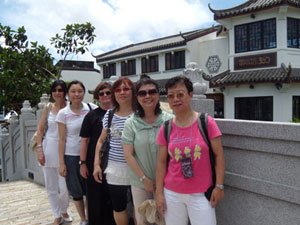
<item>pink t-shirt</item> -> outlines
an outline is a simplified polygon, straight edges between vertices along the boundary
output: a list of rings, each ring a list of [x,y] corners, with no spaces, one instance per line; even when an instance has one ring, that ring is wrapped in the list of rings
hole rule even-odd
[[[178,193],[190,194],[195,193],[204,193],[212,184],[212,174],[209,156],[209,149],[204,140],[198,127],[197,119],[191,126],[184,128],[179,127],[172,121],[172,128],[168,148],[168,152],[170,156],[170,159],[167,172],[164,181],[165,188]],[[186,158],[187,157],[191,157],[193,172],[193,177],[185,179],[182,172],[180,159]],[[217,125],[212,117],[208,116],[208,134],[209,140],[222,135]],[[157,144],[163,146],[168,146],[164,135],[164,126],[161,126],[157,139]]]

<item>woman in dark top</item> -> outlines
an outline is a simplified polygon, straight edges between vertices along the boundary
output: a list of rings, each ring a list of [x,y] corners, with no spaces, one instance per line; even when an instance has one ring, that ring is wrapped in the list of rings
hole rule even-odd
[[[94,91],[94,99],[100,101],[100,107],[88,113],[84,119],[81,129],[80,135],[82,139],[81,143],[80,158],[80,173],[82,177],[86,179],[87,188],[88,210],[88,215],[89,225],[95,225],[100,224],[111,225],[115,224],[113,217],[113,211],[111,206],[106,182],[105,181],[101,184],[95,181],[93,176],[95,149],[97,142],[102,130],[102,119],[107,110],[112,107],[111,94],[110,90],[111,86],[109,83],[105,82],[99,84]]]

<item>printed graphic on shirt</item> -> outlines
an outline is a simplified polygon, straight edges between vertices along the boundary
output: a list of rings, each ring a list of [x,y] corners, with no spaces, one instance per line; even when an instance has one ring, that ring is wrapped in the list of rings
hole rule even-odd
[[[198,145],[196,145],[194,151],[194,160],[199,159],[200,159],[201,155],[201,147]]]

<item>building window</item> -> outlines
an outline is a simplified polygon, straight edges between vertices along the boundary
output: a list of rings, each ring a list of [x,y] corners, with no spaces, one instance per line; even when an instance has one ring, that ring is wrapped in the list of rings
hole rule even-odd
[[[300,48],[300,19],[287,18],[287,46],[291,48]]]
[[[273,121],[273,98],[272,96],[268,96],[266,97],[241,97],[235,98],[235,119],[253,120],[268,121]]]
[[[157,72],[158,72],[158,55],[154,55],[156,56],[151,56],[142,58],[142,73]]]
[[[121,75],[124,76],[128,75],[132,75],[136,74],[136,60],[134,59],[130,60],[124,61],[121,62]]]
[[[261,21],[253,23],[246,24],[235,26],[235,52],[238,53],[258,50],[265,49],[276,48],[277,44],[276,43],[276,19],[271,19],[269,20]]]
[[[177,52],[167,53],[165,56],[165,64],[166,70],[170,70],[182,68],[185,68],[185,51],[179,51]]]
[[[107,65],[103,65],[103,77],[104,79],[109,78],[114,75],[116,75],[116,63],[111,63]]]
[[[293,96],[293,118],[292,118],[293,120],[296,119],[300,120],[300,96]]]

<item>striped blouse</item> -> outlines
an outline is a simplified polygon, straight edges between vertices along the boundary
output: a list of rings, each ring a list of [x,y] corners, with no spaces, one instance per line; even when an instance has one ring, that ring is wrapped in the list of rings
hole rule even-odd
[[[114,114],[112,119],[111,126],[111,135],[110,148],[109,153],[108,160],[117,162],[126,163],[125,158],[124,160],[124,155],[121,138],[124,127],[125,122],[131,115],[131,114],[125,117],[121,117],[115,114]],[[104,116],[102,122],[103,124],[103,128],[107,129],[108,123],[108,117],[109,109]]]

